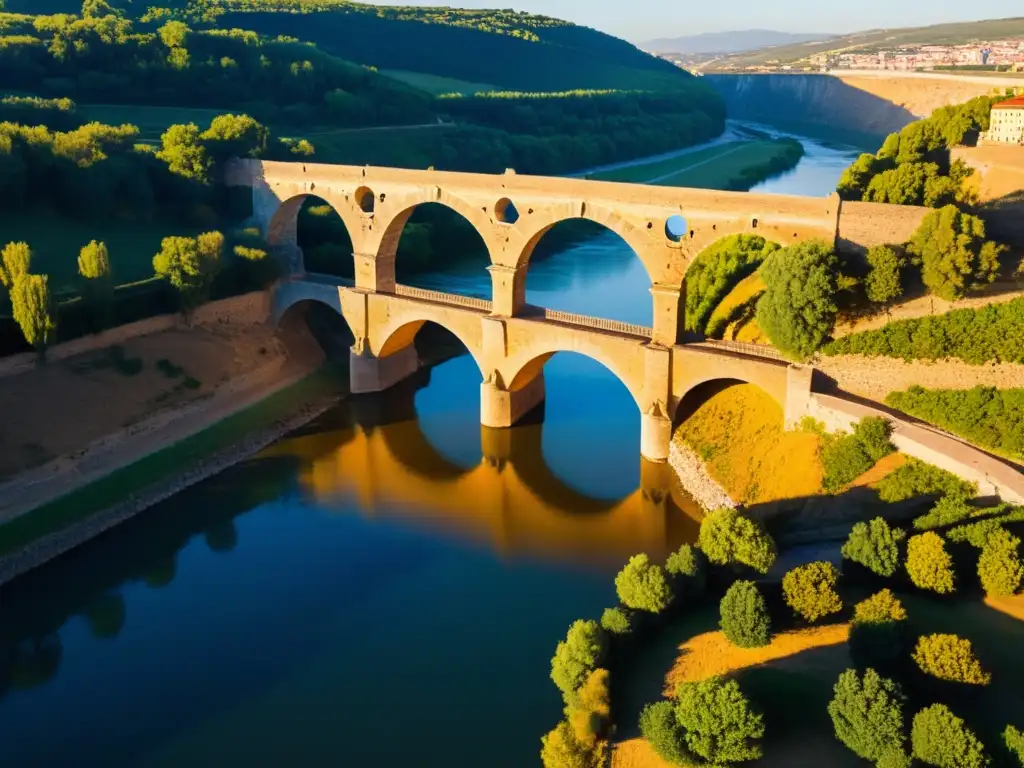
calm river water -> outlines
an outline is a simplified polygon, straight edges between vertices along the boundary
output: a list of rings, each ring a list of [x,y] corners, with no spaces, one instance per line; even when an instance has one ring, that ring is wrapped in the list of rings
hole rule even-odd
[[[540,736],[561,718],[561,699],[548,679],[549,657],[570,622],[615,603],[611,577],[628,556],[642,550],[659,556],[694,535],[693,505],[679,492],[663,505],[651,505],[640,491],[639,415],[625,387],[597,362],[561,352],[545,368],[547,399],[543,422],[494,433],[479,427],[479,374],[468,355],[443,363],[399,391],[347,403],[253,459],[193,488],[74,552],[2,589],[0,605],[0,764],[11,766],[296,766],[520,768],[537,764]],[[645,324],[651,321],[649,282],[642,265],[615,235],[607,234],[565,249],[530,268],[527,300],[534,304]],[[807,155],[796,170],[758,186],[759,191],[826,196],[858,151],[807,141]],[[489,277],[480,266],[420,278],[419,285],[480,296],[489,291]]]

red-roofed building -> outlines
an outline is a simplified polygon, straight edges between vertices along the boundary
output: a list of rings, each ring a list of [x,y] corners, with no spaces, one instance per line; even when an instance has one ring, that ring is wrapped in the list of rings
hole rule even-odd
[[[982,143],[987,144],[1012,145],[1024,146],[1024,96],[1019,96],[993,105],[991,112],[990,129],[981,136]]]

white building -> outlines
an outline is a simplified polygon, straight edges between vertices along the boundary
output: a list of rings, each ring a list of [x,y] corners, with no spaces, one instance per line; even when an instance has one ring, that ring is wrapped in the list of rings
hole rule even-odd
[[[1024,96],[1019,96],[996,104],[992,108],[989,130],[981,136],[982,142],[986,144],[1015,145],[1024,146]]]

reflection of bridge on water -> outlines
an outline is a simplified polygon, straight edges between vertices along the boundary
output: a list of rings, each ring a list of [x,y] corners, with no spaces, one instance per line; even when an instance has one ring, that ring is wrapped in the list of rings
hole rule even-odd
[[[381,395],[364,396],[347,401],[326,421],[313,426],[317,431],[287,439],[263,454],[296,456],[301,460],[300,481],[303,492],[322,504],[354,500],[365,517],[401,520],[483,544],[504,555],[522,555],[578,562],[619,563],[639,551],[658,557],[695,538],[700,516],[699,508],[679,487],[668,465],[641,459],[640,487],[618,501],[597,499],[571,488],[551,471],[542,454],[542,421],[538,419],[510,429],[481,427],[481,460],[473,467],[458,466],[437,450],[424,433],[415,413],[414,393],[430,377],[427,371]]]

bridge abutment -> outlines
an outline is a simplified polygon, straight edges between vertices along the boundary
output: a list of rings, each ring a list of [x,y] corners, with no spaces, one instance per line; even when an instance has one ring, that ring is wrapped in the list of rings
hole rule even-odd
[[[390,388],[415,373],[419,367],[419,359],[414,345],[409,345],[385,357],[376,357],[365,347],[359,352],[354,347],[350,353],[350,390],[352,394],[364,394],[380,392]]]
[[[539,373],[520,389],[506,390],[494,376],[481,383],[481,425],[486,427],[509,428],[543,402],[545,395],[543,372]]]
[[[799,426],[800,421],[810,413],[812,382],[814,369],[812,367],[793,364],[787,370],[787,383],[785,409],[784,413],[786,429],[793,429]]]
[[[649,412],[641,415],[641,454],[643,458],[656,463],[668,461],[672,432],[672,421],[666,415],[656,412]]]

